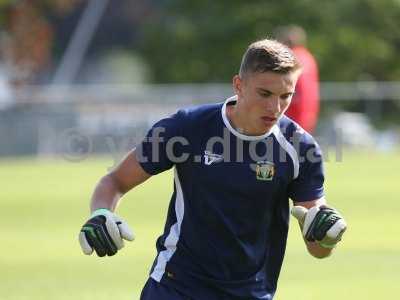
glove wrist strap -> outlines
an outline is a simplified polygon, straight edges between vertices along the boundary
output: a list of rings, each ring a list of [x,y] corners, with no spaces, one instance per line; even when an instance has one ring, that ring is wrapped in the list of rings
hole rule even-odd
[[[91,217],[95,217],[95,216],[107,214],[111,212],[109,209],[105,208],[99,208],[95,210],[94,210],[91,215]]]
[[[323,248],[330,249],[332,249],[336,247],[336,244],[326,244],[319,242],[318,241],[319,246]]]

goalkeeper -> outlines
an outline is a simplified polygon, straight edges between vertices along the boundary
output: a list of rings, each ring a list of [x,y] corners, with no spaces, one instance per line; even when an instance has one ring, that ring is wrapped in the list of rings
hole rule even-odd
[[[99,256],[113,256],[124,246],[124,240],[132,241],[134,236],[127,223],[115,214],[115,210],[122,195],[152,176],[174,167],[174,191],[171,198],[164,230],[156,243],[157,255],[151,268],[149,277],[141,295],[141,300],[214,300],[273,299],[275,293],[286,246],[289,221],[289,198],[294,204],[291,213],[299,222],[306,246],[311,255],[320,258],[329,256],[340,240],[346,228],[346,223],[338,211],[327,205],[324,196],[324,176],[321,150],[314,138],[284,114],[290,104],[301,68],[290,49],[275,41],[266,39],[251,44],[245,53],[238,74],[233,77],[233,87],[235,95],[220,103],[199,106],[180,110],[175,114],[156,123],[136,149],[132,150],[114,170],[101,179],[94,192],[91,203],[91,215],[78,234],[83,253],[90,255],[94,252]]]

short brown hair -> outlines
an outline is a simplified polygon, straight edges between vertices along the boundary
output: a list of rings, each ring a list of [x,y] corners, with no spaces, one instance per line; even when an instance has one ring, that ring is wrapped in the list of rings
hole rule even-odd
[[[272,72],[285,74],[302,68],[293,53],[288,47],[275,40],[267,39],[263,39],[250,44],[242,59],[239,74],[241,77],[250,72],[253,73],[257,73]]]

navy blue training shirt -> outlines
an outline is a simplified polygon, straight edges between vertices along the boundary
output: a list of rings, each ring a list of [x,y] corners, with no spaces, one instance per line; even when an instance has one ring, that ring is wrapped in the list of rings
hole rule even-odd
[[[154,175],[174,167],[174,191],[170,201],[164,233],[157,240],[157,255],[150,273],[151,278],[176,289],[194,299],[220,300],[224,294],[227,299],[272,299],[275,292],[286,246],[289,218],[289,198],[297,202],[314,200],[323,197],[323,184],[324,180],[321,151],[313,138],[290,119],[283,115],[271,130],[262,136],[246,136],[234,129],[226,116],[226,106],[235,104],[237,97],[231,97],[223,103],[206,105],[180,110],[175,114],[156,123],[148,133],[146,138],[137,148],[137,157],[144,170],[148,173]]]

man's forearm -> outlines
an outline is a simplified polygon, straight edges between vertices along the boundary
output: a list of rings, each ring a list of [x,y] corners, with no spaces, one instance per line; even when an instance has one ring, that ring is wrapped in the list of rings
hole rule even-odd
[[[117,184],[113,178],[111,174],[106,175],[100,180],[95,189],[91,201],[90,208],[91,212],[97,209],[102,208],[106,208],[112,211],[114,211],[122,195],[122,193],[119,188]]]

